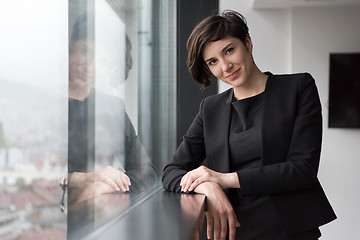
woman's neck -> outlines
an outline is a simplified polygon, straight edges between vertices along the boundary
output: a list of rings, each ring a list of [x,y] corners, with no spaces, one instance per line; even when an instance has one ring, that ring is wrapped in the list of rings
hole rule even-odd
[[[90,88],[88,87],[77,87],[69,86],[69,90],[68,97],[69,99],[73,99],[81,101],[83,101],[89,96],[90,92]]]

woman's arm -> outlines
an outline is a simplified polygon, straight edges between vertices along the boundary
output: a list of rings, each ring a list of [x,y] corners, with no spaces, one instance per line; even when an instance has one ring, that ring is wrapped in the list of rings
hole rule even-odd
[[[124,192],[129,191],[129,187],[131,184],[129,177],[123,172],[110,166],[107,166],[102,169],[98,171],[90,172],[86,173],[82,172],[76,172],[69,174],[69,187],[76,188],[84,188],[86,185],[97,182],[102,182],[110,187],[114,191],[122,191]]]
[[[222,189],[235,188],[240,188],[240,186],[238,176],[236,172],[230,173],[220,173],[212,170],[204,166],[201,166],[189,172],[183,176],[180,183],[181,189],[183,192],[192,191],[199,185],[202,183],[207,182],[214,182],[218,184]]]
[[[196,187],[194,190],[195,192],[200,193],[206,195],[206,207],[207,229],[207,238],[210,239],[212,238],[212,231],[213,231],[215,239],[225,239],[228,231],[229,231],[229,240],[235,240],[236,227],[241,226],[237,219],[231,203],[226,195],[222,189],[217,183],[211,182],[204,182]]]

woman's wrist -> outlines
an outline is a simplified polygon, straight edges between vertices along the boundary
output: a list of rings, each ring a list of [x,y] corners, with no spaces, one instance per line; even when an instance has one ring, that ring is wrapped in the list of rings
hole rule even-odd
[[[69,182],[72,186],[70,187],[81,187],[88,183],[91,179],[90,173],[76,172],[72,172],[69,178]]]
[[[221,188],[221,187],[218,183],[214,182],[204,182],[200,184],[194,189],[194,192],[203,194],[207,196],[212,193],[213,193],[216,188],[222,189]]]
[[[222,177],[221,175],[220,180],[221,181],[220,185],[223,189],[234,188],[240,188],[240,185],[237,173],[235,172],[231,173],[222,173]]]

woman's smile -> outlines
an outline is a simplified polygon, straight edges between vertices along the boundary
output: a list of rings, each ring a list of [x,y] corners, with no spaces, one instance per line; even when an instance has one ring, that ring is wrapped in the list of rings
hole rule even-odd
[[[239,39],[232,37],[228,37],[217,41],[212,42],[204,49],[203,56],[204,61],[207,63],[209,69],[213,75],[222,81],[235,87],[244,86],[248,84],[249,77],[254,69],[254,66],[251,53],[251,41],[248,37],[245,46]]]
[[[236,79],[239,75],[240,71],[240,67],[239,69],[228,75],[225,77],[231,80]]]

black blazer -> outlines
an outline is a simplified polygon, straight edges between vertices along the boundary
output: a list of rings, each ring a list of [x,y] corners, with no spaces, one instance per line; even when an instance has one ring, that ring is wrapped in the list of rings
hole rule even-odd
[[[321,106],[315,82],[311,75],[307,73],[286,75],[274,75],[266,73],[269,77],[266,84],[263,112],[262,139],[262,167],[244,169],[237,172],[240,184],[242,196],[269,195],[286,235],[292,235],[310,230],[334,220],[336,216],[322,189],[317,177],[321,149],[322,133],[322,123]],[[227,100],[232,94],[233,88],[220,94],[208,97],[201,102],[199,111],[178,149],[175,153],[171,162],[165,166],[163,174],[163,187],[167,190],[181,192],[180,181],[183,175],[201,165],[205,159],[206,166],[216,171],[225,173],[229,172],[229,134],[231,103]]]

